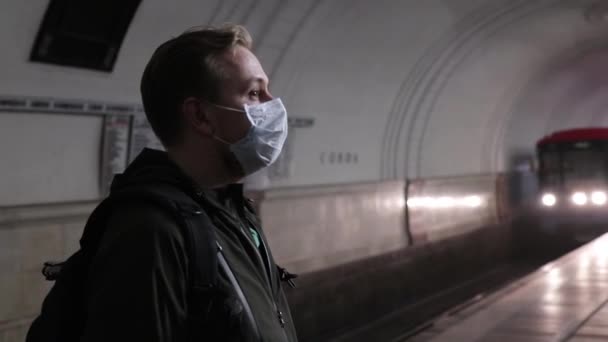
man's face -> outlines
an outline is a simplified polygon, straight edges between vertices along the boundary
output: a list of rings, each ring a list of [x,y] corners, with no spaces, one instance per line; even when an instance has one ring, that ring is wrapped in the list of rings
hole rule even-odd
[[[256,56],[249,50],[241,46],[237,46],[218,57],[223,68],[223,76],[218,86],[218,97],[215,102],[220,105],[237,109],[244,109],[245,104],[251,105],[265,102],[272,99],[268,86],[268,78]],[[250,128],[250,124],[245,114],[211,107],[207,109],[211,111],[209,118],[220,138],[232,144],[244,138]]]
[[[272,99],[268,86],[268,78],[256,56],[249,50],[241,46],[237,46],[219,56],[219,63],[223,68],[222,77],[218,86],[218,98],[214,100],[219,105],[243,110],[245,104],[251,105],[265,102]],[[210,105],[206,106],[207,118],[215,136],[228,143],[234,143],[244,138],[247,134],[251,126],[246,114],[228,110]],[[229,146],[216,141],[216,145],[219,150],[224,168],[235,178],[242,178],[244,173],[235,156],[230,151]]]

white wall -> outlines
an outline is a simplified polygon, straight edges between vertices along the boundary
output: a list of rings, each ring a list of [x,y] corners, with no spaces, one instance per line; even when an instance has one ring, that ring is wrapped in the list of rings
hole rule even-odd
[[[90,200],[99,198],[100,144],[101,144],[102,118],[98,116],[59,115],[22,113],[0,113],[0,190],[0,207],[26,204]]]
[[[606,34],[607,26],[587,23],[581,13],[589,1],[567,2],[556,0],[517,1],[441,0],[418,1],[384,0],[372,2],[361,0],[288,0],[206,1],[184,0],[169,3],[161,0],[143,1],[127,34],[114,70],[111,74],[27,62],[29,53],[48,0],[6,0],[0,16],[0,39],[6,47],[0,57],[0,94],[24,95],[130,103],[139,103],[139,81],[144,65],[157,45],[193,25],[231,21],[245,24],[251,31],[256,43],[255,50],[272,79],[272,93],[283,98],[291,116],[315,118],[314,127],[294,130],[292,172],[288,178],[275,180],[272,187],[354,182],[504,171],[511,150],[532,151],[534,140],[546,132],[545,127],[559,126],[564,120],[554,114],[541,119],[529,114],[538,104],[524,101],[525,95],[551,88],[551,83],[542,82],[548,68],[564,54]],[[15,197],[13,204],[80,197],[87,200],[92,194],[90,187],[70,194],[69,184],[25,183],[13,186],[31,194],[32,198]],[[97,158],[82,159],[99,137],[95,134],[83,133],[74,144],[83,148],[73,152],[73,162],[83,171],[95,169]],[[45,161],[44,151],[29,150],[26,144],[2,150],[1,160],[12,160],[11,173],[21,175],[28,166],[17,157],[25,148],[32,159]],[[594,111],[603,105],[603,91],[596,88],[592,99],[578,101],[571,110],[578,113]],[[322,163],[322,156],[332,152],[357,154],[357,163]],[[3,140],[17,141],[32,134],[27,128],[6,128]],[[70,117],[69,129],[80,130],[81,124],[76,117]],[[558,96],[546,96],[547,102],[558,103]],[[603,120],[597,115],[586,121]],[[55,139],[52,133],[40,139]],[[81,174],[78,183],[88,181]]]
[[[322,2],[315,16],[304,26],[286,56],[285,62],[278,70],[274,80],[275,86],[285,94],[286,103],[292,114],[317,118],[314,128],[298,134],[295,144],[295,167],[291,179],[276,185],[302,185],[318,183],[330,183],[379,179],[383,138],[389,114],[404,78],[413,71],[415,62],[430,43],[448,29],[454,20],[454,13],[439,1],[406,1],[384,0],[375,2],[342,0]],[[333,151],[356,152],[360,162],[355,166],[348,164],[320,165],[320,154]]]

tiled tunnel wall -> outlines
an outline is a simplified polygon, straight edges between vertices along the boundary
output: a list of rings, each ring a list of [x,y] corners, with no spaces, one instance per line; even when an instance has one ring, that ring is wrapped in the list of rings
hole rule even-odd
[[[26,332],[33,318],[39,313],[41,304],[52,283],[45,280],[41,273],[41,269],[44,262],[62,260],[72,254],[78,247],[78,242],[88,215],[93,209],[93,203],[82,203],[78,204],[44,205],[4,208],[0,208],[0,342],[24,341]]]

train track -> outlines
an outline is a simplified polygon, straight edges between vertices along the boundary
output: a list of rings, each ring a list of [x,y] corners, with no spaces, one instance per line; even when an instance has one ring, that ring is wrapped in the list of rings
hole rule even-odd
[[[433,336],[434,323],[437,318],[459,320],[464,316],[470,314],[476,304],[497,291],[532,272],[549,260],[533,260],[535,261],[505,263],[479,275],[472,279],[441,291],[432,295],[418,300],[365,325],[351,329],[347,332],[328,340],[332,342],[401,342],[410,340],[414,336]]]

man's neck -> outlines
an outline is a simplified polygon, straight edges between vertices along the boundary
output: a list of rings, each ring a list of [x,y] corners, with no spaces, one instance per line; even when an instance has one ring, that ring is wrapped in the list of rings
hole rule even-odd
[[[219,171],[217,167],[217,163],[210,160],[203,155],[194,159],[186,149],[168,149],[167,152],[170,159],[188,176],[202,189],[213,189],[227,185],[230,181],[226,179],[226,175]]]

